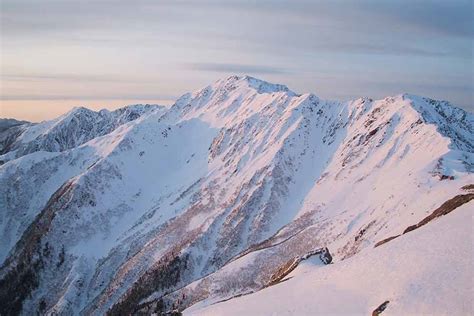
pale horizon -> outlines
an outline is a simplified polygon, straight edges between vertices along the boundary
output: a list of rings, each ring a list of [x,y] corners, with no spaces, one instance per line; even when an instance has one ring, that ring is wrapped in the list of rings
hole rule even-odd
[[[23,100],[1,101],[2,105],[1,106],[2,110],[0,118],[23,120],[35,123],[56,118],[66,113],[75,107],[84,107],[96,111],[103,109],[114,110],[128,105],[139,104],[154,104],[168,106],[172,104],[174,100],[169,100],[153,99],[149,100],[145,99],[135,99],[131,100]],[[49,111],[43,111],[46,107]]]

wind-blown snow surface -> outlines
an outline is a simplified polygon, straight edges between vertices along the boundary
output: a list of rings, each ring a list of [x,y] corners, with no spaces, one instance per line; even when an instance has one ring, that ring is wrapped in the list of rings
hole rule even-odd
[[[1,159],[5,162],[0,168],[0,253],[3,264],[0,273],[1,314],[54,312],[66,314],[123,314],[184,309],[198,302],[209,304],[262,289],[271,283],[275,274],[290,261],[322,247],[329,247],[336,263],[360,253],[369,253],[376,242],[393,235],[418,222],[447,200],[464,192],[461,188],[473,183],[474,116],[447,103],[409,95],[401,95],[380,100],[360,99],[346,103],[324,101],[311,94],[298,95],[282,85],[271,84],[254,78],[231,76],[193,93],[184,94],[170,109],[161,108],[145,111],[131,107],[128,111],[141,113],[131,119],[102,120],[112,114],[92,114],[80,108],[58,119],[29,127],[12,137]]]
[[[186,315],[370,315],[375,308],[385,301],[390,301],[383,315],[470,315],[473,310],[473,269],[474,263],[472,254],[473,218],[474,201],[462,206],[454,213],[376,249],[364,251],[358,255],[339,263],[323,267],[311,262],[305,262],[289,275],[290,280],[256,293],[206,307],[197,304],[185,311]]]

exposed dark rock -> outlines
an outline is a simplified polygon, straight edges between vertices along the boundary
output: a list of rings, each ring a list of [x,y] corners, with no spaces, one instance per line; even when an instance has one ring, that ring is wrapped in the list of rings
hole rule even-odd
[[[367,139],[369,139],[374,135],[376,134],[379,128],[378,127],[374,129],[369,132],[367,136]]]
[[[298,266],[302,259],[298,258],[293,258],[280,267],[272,276],[267,286],[271,286],[276,284],[280,282]]]
[[[328,264],[332,263],[332,257],[327,247],[324,247],[322,251],[319,256],[322,262],[327,265]]]
[[[354,241],[356,242],[360,240],[369,229],[374,225],[376,221],[374,220],[373,220],[359,231],[357,235],[354,237]]]
[[[330,264],[332,261],[332,257],[327,247],[321,248],[315,250],[308,253],[303,256],[294,258],[288,261],[277,270],[272,276],[267,286],[270,286],[279,283],[299,265],[299,263],[309,258],[319,254],[320,260],[325,264]]]
[[[474,184],[468,184],[470,185],[466,185],[460,188],[463,190],[468,191],[474,190]]]
[[[389,303],[388,299],[387,301],[384,302],[380,305],[372,312],[372,316],[376,316],[381,314],[387,307]]]
[[[451,199],[445,202],[428,216],[415,225],[410,226],[402,233],[404,234],[411,231],[416,229],[426,224],[436,218],[445,215],[449,213],[460,206],[468,202],[474,198],[474,193],[469,193],[471,194],[458,195]]]
[[[375,244],[374,248],[384,244],[400,236],[401,235],[394,235],[396,236],[392,236],[387,238],[380,241]]]
[[[454,176],[450,175],[446,175],[442,174],[441,176],[440,174],[440,180],[453,180],[455,179]]]
[[[447,214],[451,212],[455,209],[468,202],[474,199],[474,193],[469,193],[462,195],[458,195],[445,202],[439,207],[433,211],[430,215],[426,217],[418,223],[410,226],[406,228],[402,234],[404,234],[414,230],[422,226],[439,217]],[[392,236],[378,242],[374,246],[374,248],[384,244],[400,236],[401,235],[395,235],[397,236]],[[474,185],[469,185],[462,188],[467,187],[469,191],[469,188]]]

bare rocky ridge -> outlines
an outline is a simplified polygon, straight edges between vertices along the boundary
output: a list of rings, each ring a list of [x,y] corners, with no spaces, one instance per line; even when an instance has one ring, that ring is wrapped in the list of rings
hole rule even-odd
[[[296,258],[302,258],[316,249],[329,249],[334,263],[351,257],[426,217],[426,211],[461,193],[460,188],[473,182],[473,115],[446,103],[409,95],[401,95],[380,100],[360,99],[343,103],[322,100],[311,94],[297,94],[285,87],[249,77],[232,76],[218,81],[198,91],[182,95],[170,109],[139,107],[106,112],[78,109],[56,120],[29,127],[10,144],[2,156],[5,162],[0,168],[0,258],[3,264],[0,270],[0,298],[2,315],[44,313],[97,315],[107,313],[114,315],[181,311],[197,303],[210,304],[257,291],[272,283],[283,267]],[[323,256],[318,262],[323,266],[329,259]],[[453,179],[441,180],[442,175]]]
[[[431,214],[426,217],[418,223],[410,226],[405,229],[402,234],[405,234],[414,230],[426,224],[439,217],[447,214],[453,211],[457,208],[466,203],[474,199],[474,193],[469,193],[467,194],[461,194],[454,197],[445,202],[431,213]],[[386,243],[400,236],[401,235],[395,235],[397,236],[392,236],[378,242],[373,247],[377,247]],[[461,188],[465,190],[469,190],[472,185],[468,185]]]

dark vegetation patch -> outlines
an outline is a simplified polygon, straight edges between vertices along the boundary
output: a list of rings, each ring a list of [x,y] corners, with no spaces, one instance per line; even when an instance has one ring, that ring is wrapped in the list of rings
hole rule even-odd
[[[132,287],[123,297],[120,301],[111,307],[107,313],[109,315],[154,314],[155,313],[159,315],[179,315],[180,312],[175,309],[175,306],[167,306],[162,300],[154,301],[158,304],[144,304],[140,306],[140,301],[157,291],[166,291],[172,292],[173,288],[180,282],[183,270],[187,270],[189,255],[183,255],[182,257],[176,256],[170,261],[152,270],[148,271],[137,280]],[[166,295],[166,292],[162,295]]]
[[[46,235],[57,210],[63,207],[67,200],[63,197],[70,191],[71,183],[66,183],[54,193],[41,213],[35,219],[22,236],[15,247],[13,252],[6,260],[4,264],[0,269],[4,277],[0,281],[0,315],[17,315],[21,313],[23,303],[39,285],[39,275],[44,266],[46,259],[50,256],[51,252],[50,246],[47,242],[43,247],[41,243],[41,238]],[[44,304],[40,304],[39,309],[45,309]]]
[[[24,262],[21,262],[11,270],[7,274],[0,282],[0,315],[18,315],[21,313],[23,302],[34,289],[38,287],[39,283],[38,278],[38,271],[41,267],[41,263],[39,261],[29,262],[29,260],[25,260]]]

